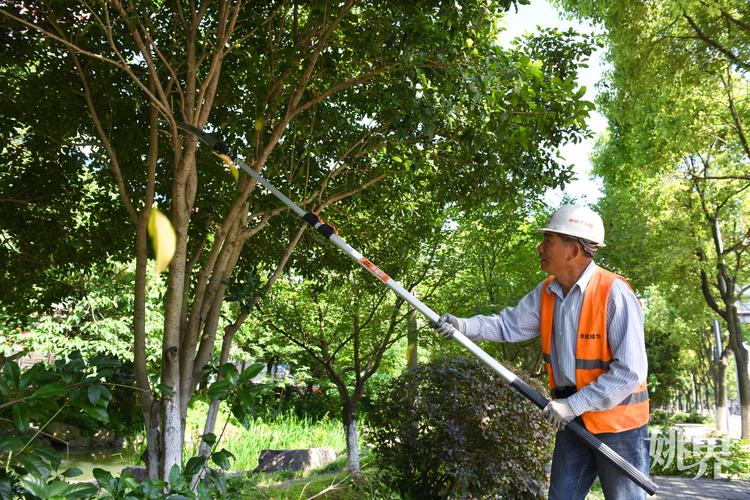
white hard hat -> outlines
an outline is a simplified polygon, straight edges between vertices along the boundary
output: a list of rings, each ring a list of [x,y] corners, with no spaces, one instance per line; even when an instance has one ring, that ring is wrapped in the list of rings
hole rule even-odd
[[[553,232],[565,235],[582,238],[595,243],[597,247],[604,247],[604,227],[601,217],[594,211],[586,207],[574,205],[564,205],[557,210],[551,217],[545,227],[537,229],[541,232]]]

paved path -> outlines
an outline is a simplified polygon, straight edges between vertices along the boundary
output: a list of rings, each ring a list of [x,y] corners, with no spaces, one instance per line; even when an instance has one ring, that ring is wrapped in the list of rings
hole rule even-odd
[[[657,495],[648,498],[655,499],[738,499],[750,500],[750,481],[730,481],[701,478],[696,479],[680,477],[657,477],[652,478],[659,488]]]

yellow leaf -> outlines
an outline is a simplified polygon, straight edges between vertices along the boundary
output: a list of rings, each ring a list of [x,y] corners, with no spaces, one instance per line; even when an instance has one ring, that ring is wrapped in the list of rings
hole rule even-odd
[[[230,157],[224,154],[213,152],[217,156],[226,164],[230,171],[236,182],[238,182],[239,178],[239,173],[236,167]]]
[[[255,130],[259,132],[263,130],[265,123],[265,119],[263,118],[257,118],[255,122]]]
[[[231,162],[227,162],[227,165],[230,171],[236,182],[238,181],[239,177],[239,173],[237,169],[233,163]]]
[[[150,212],[148,224],[148,232],[151,238],[156,261],[154,278],[168,267],[174,255],[176,246],[176,235],[173,227],[169,219],[154,206]]]

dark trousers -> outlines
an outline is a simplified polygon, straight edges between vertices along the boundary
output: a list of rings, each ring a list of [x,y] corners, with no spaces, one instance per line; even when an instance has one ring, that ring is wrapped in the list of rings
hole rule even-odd
[[[584,500],[598,474],[605,498],[609,500],[647,499],[647,493],[605,459],[591,450],[574,434],[567,430],[557,431],[552,464],[549,500]],[[612,449],[646,475],[649,475],[649,448],[647,424],[639,428],[617,433],[606,433],[596,434],[597,438]],[[583,426],[582,418],[578,417],[576,421]]]
[[[549,495],[549,500],[584,500],[598,474],[605,498],[609,500],[618,500],[645,499],[647,493],[605,459],[586,446],[576,435],[568,430],[557,431],[553,457]],[[650,461],[647,424],[639,428],[617,433],[604,433],[596,434],[597,438],[616,452],[648,477]],[[553,390],[553,397],[557,399],[569,397],[576,392],[576,387],[564,387]],[[583,426],[583,421],[579,416],[575,421]]]

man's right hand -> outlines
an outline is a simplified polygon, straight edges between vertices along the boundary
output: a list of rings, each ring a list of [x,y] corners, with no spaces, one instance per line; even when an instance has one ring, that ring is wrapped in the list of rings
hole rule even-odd
[[[430,322],[429,326],[435,330],[439,334],[445,338],[448,339],[452,338],[453,329],[454,329],[465,335],[466,333],[466,322],[461,318],[456,317],[450,314],[443,314],[438,320],[437,322]]]

